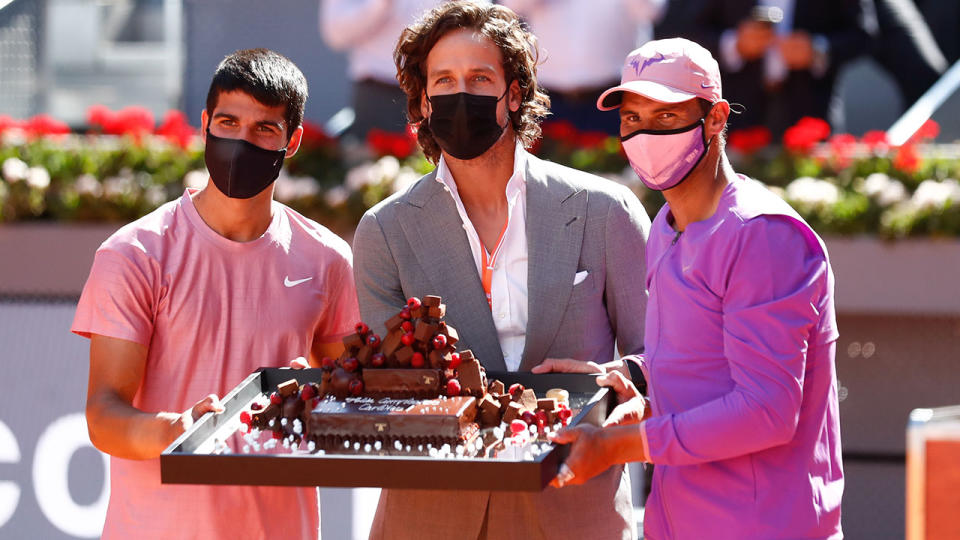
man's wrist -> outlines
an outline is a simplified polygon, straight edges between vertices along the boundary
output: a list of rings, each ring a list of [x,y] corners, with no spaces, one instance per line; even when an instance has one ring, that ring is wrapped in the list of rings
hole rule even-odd
[[[642,424],[626,424],[603,428],[599,431],[600,439],[599,449],[602,456],[607,456],[608,462],[612,464],[623,464],[636,461],[647,461],[649,454],[646,447],[646,441],[643,433]]]
[[[647,394],[647,382],[644,374],[639,362],[630,360],[624,360],[629,372],[629,376],[631,381],[643,396]]]
[[[193,421],[191,411],[189,410],[183,413],[161,412],[156,415],[158,419],[162,422],[163,428],[158,434],[160,438],[156,443],[164,449],[186,431],[191,426]]]
[[[645,425],[646,421],[645,420],[640,422],[637,428],[640,434],[642,454],[641,459],[644,463],[650,463],[651,461],[649,448]]]

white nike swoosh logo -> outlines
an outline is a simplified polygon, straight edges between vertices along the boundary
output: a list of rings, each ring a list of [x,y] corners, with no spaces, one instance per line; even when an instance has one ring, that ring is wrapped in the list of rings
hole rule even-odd
[[[313,276],[293,281],[292,282],[287,275],[284,280],[284,285],[289,288],[300,284],[313,279]]]
[[[714,85],[710,84],[705,84],[701,82],[701,84],[700,82],[701,87],[705,89],[714,87]]]

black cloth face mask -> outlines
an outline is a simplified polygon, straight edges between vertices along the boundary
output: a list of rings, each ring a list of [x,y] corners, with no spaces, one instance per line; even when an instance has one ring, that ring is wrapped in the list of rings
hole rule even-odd
[[[463,160],[473,159],[483,154],[499,139],[505,128],[497,123],[497,105],[509,90],[509,83],[507,89],[500,97],[472,94],[464,92],[427,97],[432,109],[428,125],[439,146],[450,156]]]
[[[204,159],[211,178],[218,189],[228,197],[238,199],[249,199],[259,194],[278,178],[286,153],[286,148],[278,150],[268,150],[241,139],[222,138],[212,135],[208,127],[207,132]]]

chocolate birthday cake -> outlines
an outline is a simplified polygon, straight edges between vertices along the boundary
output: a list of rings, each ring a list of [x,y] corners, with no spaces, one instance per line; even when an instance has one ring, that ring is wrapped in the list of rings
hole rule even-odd
[[[567,423],[572,414],[562,395],[538,398],[533,391],[516,383],[507,389],[500,381],[487,382],[485,370],[469,350],[456,352],[457,331],[443,321],[445,306],[437,296],[425,296],[422,302],[415,297],[385,324],[387,332],[383,339],[361,321],[344,341],[345,351],[338,359],[322,358],[322,382],[299,385],[295,379],[281,384],[266,398],[254,402],[240,417],[249,430],[270,431],[286,445],[295,448],[305,441],[308,451],[430,454],[445,453],[472,456],[489,456],[508,439],[529,440],[541,437],[550,429]]]

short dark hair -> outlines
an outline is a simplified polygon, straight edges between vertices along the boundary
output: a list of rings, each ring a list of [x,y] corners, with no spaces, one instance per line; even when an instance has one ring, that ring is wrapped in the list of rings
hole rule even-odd
[[[407,97],[407,116],[410,123],[418,126],[418,141],[427,158],[434,162],[439,159],[440,149],[421,111],[421,102],[426,83],[426,59],[433,46],[448,32],[464,29],[476,31],[492,41],[500,50],[503,60],[503,68],[508,86],[513,80],[518,83],[521,95],[521,106],[509,115],[515,133],[525,147],[530,147],[541,135],[540,122],[549,112],[550,99],[537,85],[536,68],[538,62],[537,41],[534,35],[527,30],[514,12],[502,6],[480,4],[467,1],[456,1],[439,5],[403,31],[394,52],[398,80]]]
[[[215,71],[206,99],[206,108],[208,116],[212,116],[221,93],[226,92],[241,91],[248,94],[261,103],[271,107],[286,105],[284,118],[287,125],[288,138],[301,125],[308,91],[306,79],[298,67],[286,57],[268,49],[256,48],[236,51],[223,59]]]

